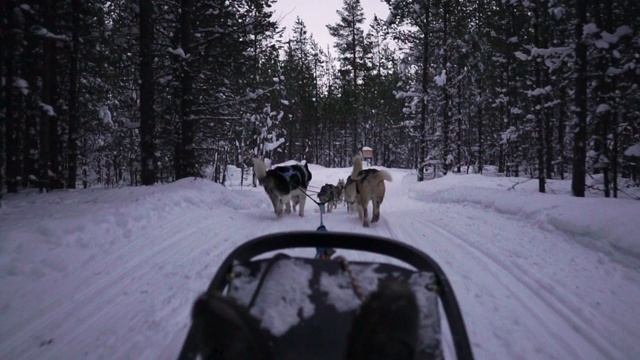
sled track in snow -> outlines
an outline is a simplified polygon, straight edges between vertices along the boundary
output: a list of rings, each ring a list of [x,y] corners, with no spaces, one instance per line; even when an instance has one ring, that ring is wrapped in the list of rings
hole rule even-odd
[[[145,301],[145,293],[154,292],[153,284],[139,282],[151,279],[161,283],[167,272],[162,270],[165,263],[173,269],[189,269],[186,265],[213,244],[202,240],[203,236],[197,233],[210,234],[207,228],[214,227],[219,231],[219,225],[204,221],[189,228],[184,225],[194,221],[186,215],[172,220],[160,227],[152,230],[144,237],[158,240],[151,245],[142,246],[134,241],[103,258],[104,270],[99,274],[88,273],[81,283],[69,283],[53,292],[48,302],[24,319],[24,326],[17,329],[2,340],[6,344],[3,357],[12,358],[27,357],[39,348],[37,342],[50,339],[50,344],[63,349],[88,332],[96,336],[95,341],[99,348],[93,348],[98,354],[103,350],[105,356],[113,356],[114,352],[125,358],[137,358],[138,351],[127,354],[126,348],[113,339],[99,339],[106,331],[95,331],[118,317],[132,317],[130,322],[134,322],[139,316],[151,316],[155,319],[160,319],[176,311],[181,311],[187,316],[189,309],[182,309],[171,307],[160,309],[155,308],[157,298],[149,300],[149,312],[142,314],[131,314],[127,309],[129,305]],[[216,251],[223,254],[232,250],[236,246],[232,241],[218,242]],[[113,330],[114,336],[132,336],[126,328],[119,331]],[[168,303],[172,301],[166,291],[154,291],[166,299]],[[117,267],[109,267],[109,259],[117,259]],[[113,347],[111,349],[98,349],[104,345]],[[144,247],[145,253],[140,256],[140,247]],[[130,341],[124,344],[141,346]],[[45,348],[37,352],[47,352]],[[129,257],[130,261],[121,261]],[[90,354],[74,354],[85,356]],[[136,304],[130,307],[136,309]],[[182,259],[176,263],[175,259]]]
[[[572,344],[557,327],[549,324],[547,319],[537,315],[536,304],[541,304],[550,309],[569,325],[569,330],[579,334],[584,340],[585,344],[589,344],[600,354],[595,358],[617,359],[624,358],[624,354],[619,353],[603,336],[591,330],[592,321],[579,315],[579,309],[547,289],[550,285],[544,284],[529,276],[519,266],[513,266],[501,260],[477,244],[482,243],[481,239],[474,237],[470,234],[462,234],[442,227],[417,215],[404,215],[396,218],[394,223],[398,229],[410,229],[410,226],[400,226],[395,221],[413,221],[421,224],[440,237],[443,242],[451,242],[461,245],[456,247],[456,251],[465,251],[472,257],[477,265],[484,269],[530,314],[534,317],[541,328],[549,334],[553,334],[554,342],[562,344],[562,348],[571,353],[572,358],[582,358],[581,352],[576,349],[576,344]],[[401,239],[411,239],[412,235],[405,230],[397,232],[387,226],[390,236]],[[501,276],[511,277],[523,289],[511,289],[512,282],[505,282]],[[394,217],[395,211],[386,213]]]

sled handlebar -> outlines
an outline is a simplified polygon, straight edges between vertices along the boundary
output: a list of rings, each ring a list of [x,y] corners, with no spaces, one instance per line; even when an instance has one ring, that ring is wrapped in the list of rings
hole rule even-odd
[[[442,303],[450,328],[456,353],[458,359],[474,359],[462,315],[453,290],[445,273],[435,261],[429,255],[414,247],[394,240],[378,236],[341,232],[305,231],[295,231],[270,234],[259,237],[242,244],[229,254],[220,266],[218,271],[211,282],[208,291],[215,291],[222,292],[228,283],[227,276],[231,271],[234,264],[247,262],[260,255],[275,251],[296,248],[315,248],[324,247],[351,250],[363,251],[392,257],[414,267],[418,270],[434,273],[438,289],[437,293]]]

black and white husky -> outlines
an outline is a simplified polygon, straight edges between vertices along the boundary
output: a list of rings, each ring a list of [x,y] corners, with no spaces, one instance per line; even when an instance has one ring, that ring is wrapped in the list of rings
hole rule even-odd
[[[285,166],[279,166],[273,169],[268,170],[266,164],[261,159],[253,158],[254,170],[259,182],[264,188],[270,199],[273,205],[275,214],[279,217],[285,212],[291,214],[291,206],[290,201],[293,202],[295,210],[296,205],[300,204],[299,216],[304,216],[304,210],[306,199],[306,192],[312,176],[307,163],[303,165],[298,164]]]

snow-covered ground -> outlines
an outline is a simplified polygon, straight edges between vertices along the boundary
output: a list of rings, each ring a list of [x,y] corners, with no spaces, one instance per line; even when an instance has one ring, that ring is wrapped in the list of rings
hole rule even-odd
[[[286,230],[314,230],[319,224],[318,207],[307,201],[305,218],[291,215],[277,220],[263,189],[233,185],[226,188],[206,180],[185,179],[172,184],[133,188],[60,191],[44,195],[28,193],[6,196],[0,214],[0,359],[175,359],[188,329],[191,303],[206,287],[223,258],[238,245],[256,236]],[[408,170],[389,169],[394,178],[381,209],[381,222],[364,229],[356,214],[348,214],[343,206],[323,219],[329,230],[374,234],[397,239],[422,249],[440,263],[454,287],[477,359],[640,359],[640,204],[637,200],[570,197],[568,181],[550,181],[549,187],[555,194],[538,194],[536,181],[489,176],[452,174],[419,184]],[[350,169],[330,169],[312,165],[314,187],[333,182],[350,174]],[[377,259],[372,254],[358,259]],[[231,179],[237,185],[237,173]]]

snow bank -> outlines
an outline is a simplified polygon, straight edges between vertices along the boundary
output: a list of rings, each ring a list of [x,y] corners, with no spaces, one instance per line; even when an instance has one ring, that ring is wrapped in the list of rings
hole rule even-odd
[[[527,222],[537,224],[541,229],[562,232],[569,238],[605,254],[619,262],[636,267],[640,267],[640,223],[638,219],[640,212],[640,202],[626,199],[578,198],[563,194],[547,194],[537,193],[537,179],[520,184],[515,183],[527,179],[501,178],[487,178],[480,175],[457,175],[451,173],[445,177],[415,185],[410,192],[415,199],[428,202],[443,203],[473,204],[485,209],[495,211],[503,215],[512,216]],[[569,181],[550,181],[549,190],[564,188],[570,185]]]
[[[189,178],[169,184],[147,187],[108,189],[100,188],[81,190],[58,191],[47,194],[24,193],[15,195],[9,194],[0,212],[0,251],[7,256],[0,257],[0,277],[22,275],[39,278],[50,272],[64,272],[74,265],[78,265],[93,259],[92,252],[80,251],[90,249],[104,251],[114,246],[125,245],[140,241],[149,241],[143,233],[157,224],[192,211],[231,210],[242,210],[260,206],[255,196],[244,196],[240,190],[230,197],[224,187],[207,180]]]

